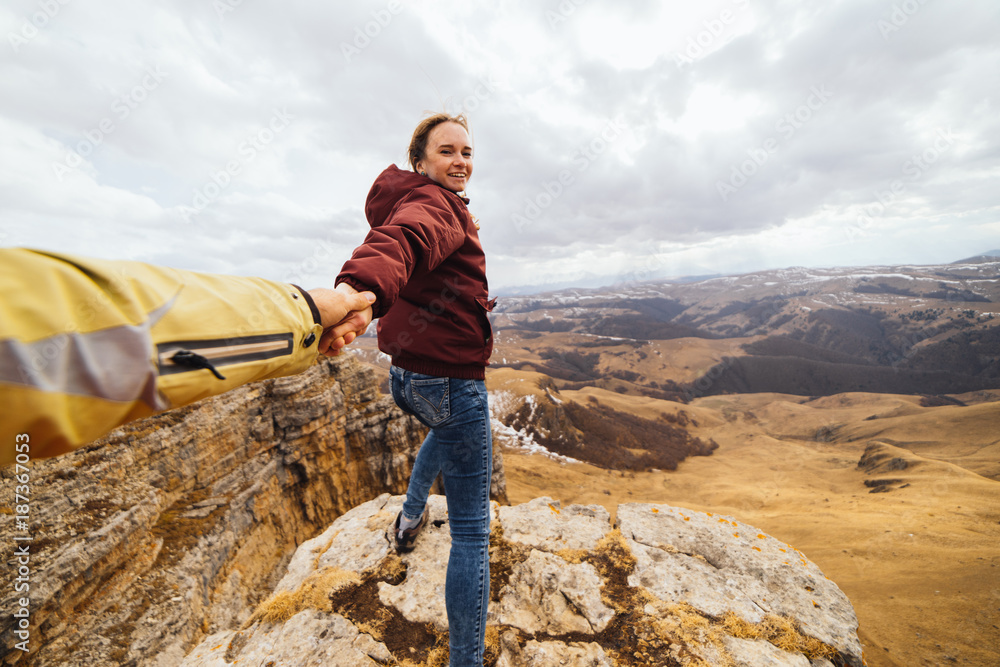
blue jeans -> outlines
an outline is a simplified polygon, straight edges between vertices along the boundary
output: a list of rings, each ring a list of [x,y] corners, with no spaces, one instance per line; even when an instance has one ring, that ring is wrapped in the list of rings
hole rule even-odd
[[[492,471],[492,436],[485,382],[418,374],[392,366],[390,370],[392,395],[398,406],[415,417],[430,429],[416,457],[403,507],[404,515],[417,518],[423,514],[430,489],[438,474],[442,474],[447,502],[451,544],[446,580],[446,605],[449,627],[450,667],[482,666],[490,581],[489,552],[490,517],[489,494]]]

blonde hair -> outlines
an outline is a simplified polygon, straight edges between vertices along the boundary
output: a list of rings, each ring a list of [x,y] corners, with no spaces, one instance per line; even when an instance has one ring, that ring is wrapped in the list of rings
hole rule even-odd
[[[414,132],[408,150],[408,159],[412,170],[417,171],[416,164],[425,157],[428,139],[430,132],[439,125],[446,122],[453,122],[459,124],[469,133],[468,119],[464,114],[452,115],[444,113],[436,113],[426,118],[419,123]]]

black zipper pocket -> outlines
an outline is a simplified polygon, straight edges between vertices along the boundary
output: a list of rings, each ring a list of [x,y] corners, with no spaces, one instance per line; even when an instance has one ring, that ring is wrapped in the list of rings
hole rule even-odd
[[[208,369],[217,377],[224,379],[215,368],[253,361],[265,360],[292,354],[294,341],[293,333],[276,334],[196,341],[177,341],[157,345],[157,363],[159,375],[164,376],[204,368]]]

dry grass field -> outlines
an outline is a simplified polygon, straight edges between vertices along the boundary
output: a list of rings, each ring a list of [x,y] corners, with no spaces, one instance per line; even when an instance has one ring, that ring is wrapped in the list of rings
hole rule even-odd
[[[601,504],[613,513],[621,502],[662,502],[701,510],[733,515],[800,549],[845,591],[855,605],[868,664],[874,667],[962,664],[986,667],[1000,665],[1000,464],[1000,392],[961,397],[969,406],[920,407],[920,397],[873,394],[846,394],[814,399],[778,394],[705,397],[686,405],[589,388],[558,393],[557,399],[593,404],[592,398],[609,407],[650,418],[667,411],[684,411],[697,425],[688,427],[700,438],[713,440],[720,446],[712,455],[687,458],[674,472],[625,472],[510,451],[506,455],[508,494],[513,504],[546,494],[566,503]],[[502,369],[489,377],[490,389],[520,386],[530,394],[537,378]],[[869,466],[858,467],[867,448]]]

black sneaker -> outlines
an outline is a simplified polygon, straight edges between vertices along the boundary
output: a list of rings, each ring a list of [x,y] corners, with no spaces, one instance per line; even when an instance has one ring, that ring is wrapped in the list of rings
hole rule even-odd
[[[418,524],[412,528],[406,529],[400,529],[400,522],[402,515],[402,511],[398,514],[395,520],[392,531],[397,553],[407,553],[413,550],[415,541],[424,526],[426,522],[428,513],[426,508]]]

